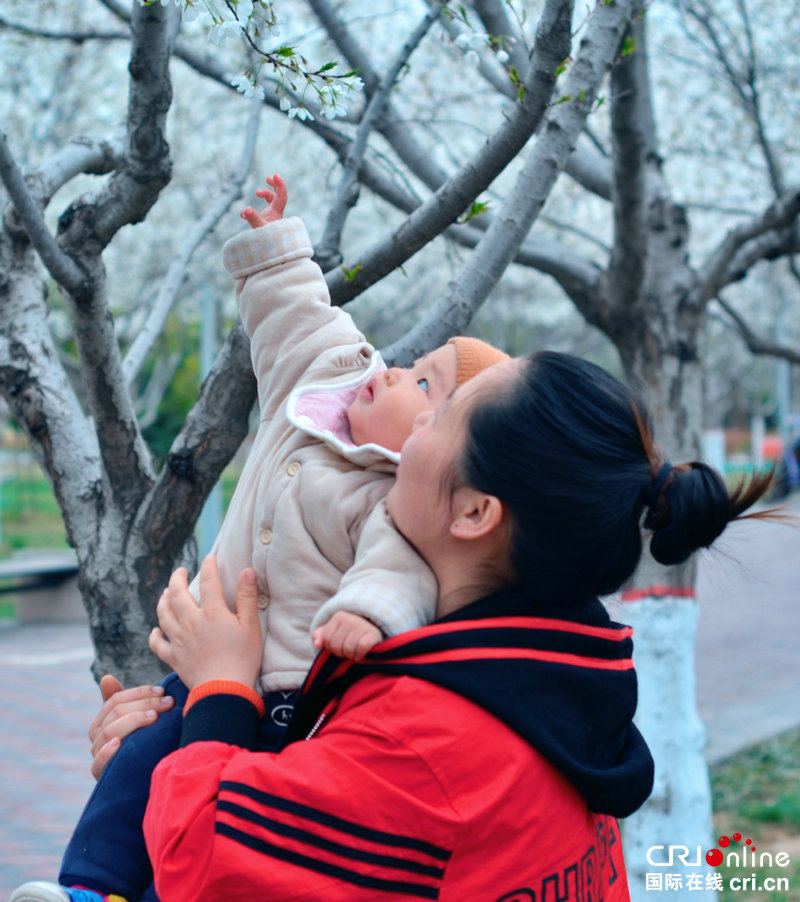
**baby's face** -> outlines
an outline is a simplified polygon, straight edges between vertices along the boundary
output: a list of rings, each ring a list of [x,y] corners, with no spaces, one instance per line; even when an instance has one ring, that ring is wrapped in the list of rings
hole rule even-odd
[[[411,433],[414,420],[418,414],[428,410],[435,410],[456,389],[457,371],[456,348],[452,343],[438,348],[416,361],[410,369],[403,369],[394,367],[373,376],[351,404],[347,412],[352,438],[356,444],[376,443],[390,450],[399,452],[405,440]]]

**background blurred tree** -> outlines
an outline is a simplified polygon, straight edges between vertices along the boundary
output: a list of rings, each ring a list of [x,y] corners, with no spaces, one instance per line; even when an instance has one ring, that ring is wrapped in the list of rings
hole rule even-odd
[[[655,410],[657,435],[674,460],[697,456],[703,422],[703,347],[710,308],[755,348],[796,357],[790,342],[769,340],[758,317],[748,321],[736,287],[754,271],[781,266],[789,295],[796,294],[798,187],[786,176],[796,159],[796,63],[777,47],[797,25],[777,1],[749,8],[743,0],[655,2],[646,12],[639,0],[604,0],[589,11],[562,0],[514,5],[488,0],[447,8],[418,1],[400,9],[312,0],[280,11],[283,32],[305,33],[308,59],[343,59],[343,69],[324,69],[322,84],[336,84],[336,73],[357,69],[365,87],[363,99],[345,110],[340,100],[324,105],[302,72],[286,80],[272,62],[284,57],[313,70],[270,26],[209,48],[203,16],[180,27],[175,7],[100,0],[65,10],[44,2],[34,23],[26,4],[12,3],[3,30],[10,86],[0,172],[11,200],[0,237],[0,386],[52,483],[80,562],[81,584],[97,654],[95,673],[115,670],[127,681],[150,679],[155,665],[144,650],[158,593],[176,564],[193,565],[192,528],[205,498],[244,435],[254,392],[245,338],[235,327],[160,470],[141,433],[139,400],[170,371],[149,360],[178,299],[203,283],[231,296],[213,250],[207,263],[195,252],[219,221],[228,235],[237,228],[228,212],[250,171],[261,107],[273,113],[260,157],[290,181],[293,211],[306,211],[335,304],[366,295],[353,309],[390,358],[402,364],[471,324],[492,289],[525,325],[513,329],[481,311],[481,328],[505,329],[510,351],[528,351],[530,322],[543,332],[564,320],[537,312],[563,310],[564,297],[607,342],[592,349],[644,387]],[[694,618],[692,565],[657,571],[646,561],[630,590],[630,618],[663,647],[639,648],[646,730],[659,766],[656,794],[644,817],[663,817],[654,832],[687,844],[706,843],[708,793],[691,684]],[[58,320],[45,298],[61,294],[77,356],[65,363],[51,337]],[[251,14],[249,2],[219,4],[228,21]],[[670,819],[675,811],[696,825],[691,830]],[[57,223],[50,213],[55,192],[61,193]],[[242,30],[218,24],[213,38]],[[25,160],[27,179],[21,179],[13,155]],[[642,825],[637,833],[646,845],[654,834]],[[233,86],[254,99],[239,103]]]

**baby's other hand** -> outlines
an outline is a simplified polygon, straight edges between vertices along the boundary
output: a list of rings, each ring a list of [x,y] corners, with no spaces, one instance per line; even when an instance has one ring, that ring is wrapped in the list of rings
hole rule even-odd
[[[256,195],[266,201],[267,205],[260,213],[251,206],[245,208],[240,215],[253,228],[258,228],[269,223],[282,219],[284,210],[288,200],[288,193],[284,180],[277,174],[266,178],[266,182],[275,190],[264,188],[256,190]]]
[[[325,648],[337,656],[360,661],[377,644],[384,638],[380,629],[367,619],[357,614],[345,611],[338,611],[324,624],[315,630],[312,637],[315,648]]]

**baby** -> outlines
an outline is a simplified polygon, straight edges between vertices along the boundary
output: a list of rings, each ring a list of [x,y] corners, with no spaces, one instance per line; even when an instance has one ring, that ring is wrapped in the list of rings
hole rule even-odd
[[[297,694],[319,646],[344,656],[361,657],[380,640],[431,621],[438,587],[430,570],[392,524],[384,504],[403,445],[419,412],[436,409],[460,384],[508,355],[477,339],[458,337],[424,356],[408,369],[388,368],[342,309],[332,307],[324,277],[314,262],[306,230],[299,218],[282,219],[288,191],[277,174],[256,194],[268,203],[262,212],[248,207],[241,214],[252,228],[225,243],[223,261],[235,281],[242,322],[249,337],[261,411],[258,430],[214,547],[227,600],[233,607],[236,578],[250,566],[257,571],[264,646],[260,687],[267,710],[262,722],[262,748],[278,749]],[[52,902],[156,899],[141,827],[152,770],[160,759],[178,746],[185,687],[173,674],[163,684],[177,704],[151,726],[128,737],[104,771],[66,850],[58,883],[29,883],[15,891],[12,902]]]

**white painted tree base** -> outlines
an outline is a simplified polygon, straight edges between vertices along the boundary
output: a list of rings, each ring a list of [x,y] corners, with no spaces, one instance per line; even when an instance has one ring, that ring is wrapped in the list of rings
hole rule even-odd
[[[634,627],[634,657],[639,683],[639,698],[636,721],[650,748],[655,761],[655,781],[653,793],[643,807],[623,823],[625,855],[632,902],[644,902],[662,898],[660,892],[646,889],[648,874],[661,874],[666,884],[666,875],[679,875],[682,888],[675,891],[664,886],[663,892],[675,898],[711,902],[718,896],[713,889],[706,889],[706,876],[714,871],[705,862],[705,854],[712,846],[712,807],[708,770],[704,755],[705,729],[698,716],[696,703],[694,654],[698,607],[693,599],[667,596],[624,602],[619,618]],[[686,863],[676,860],[681,850],[673,850],[673,863],[665,866],[652,864],[669,860],[670,846],[687,846]],[[700,847],[700,866],[694,865]]]

